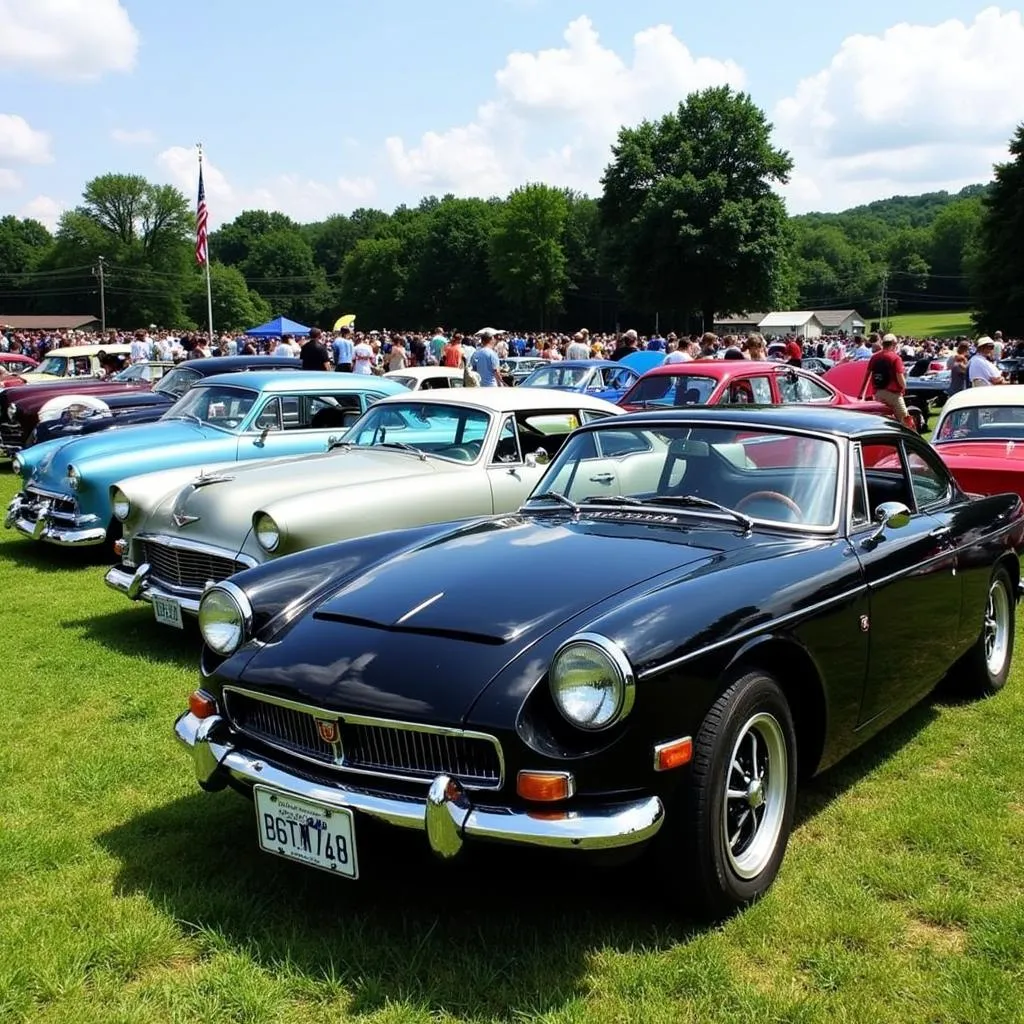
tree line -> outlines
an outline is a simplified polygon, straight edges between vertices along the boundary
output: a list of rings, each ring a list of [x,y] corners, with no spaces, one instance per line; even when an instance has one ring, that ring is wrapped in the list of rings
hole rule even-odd
[[[620,130],[596,198],[539,183],[527,183],[503,198],[425,197],[416,207],[400,206],[391,212],[367,208],[302,225],[278,211],[248,210],[209,235],[215,327],[244,328],[281,314],[304,323],[328,325],[341,313],[356,312],[361,328],[511,326],[538,329],[617,328],[700,330],[717,314],[752,310],[854,308],[873,319],[886,312],[973,307],[980,327],[1024,334],[1023,256],[1018,242],[1024,210],[1024,125],[1014,134],[1010,162],[996,168],[994,183],[912,197],[896,197],[837,213],[789,216],[775,186],[787,181],[793,162],[770,141],[771,125],[749,96],[724,87],[695,92],[665,117]],[[128,327],[151,323],[184,327],[206,325],[206,284],[194,257],[194,208],[181,191],[134,175],[105,174],[86,184],[80,205],[63,213],[53,235],[36,220],[0,217],[0,322],[4,313],[99,313],[99,279],[102,272],[108,325]]]

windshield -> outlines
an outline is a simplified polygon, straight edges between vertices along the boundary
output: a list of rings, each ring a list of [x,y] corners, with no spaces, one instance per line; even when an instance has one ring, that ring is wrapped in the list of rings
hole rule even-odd
[[[173,368],[164,375],[155,387],[155,391],[171,395],[179,399],[202,375],[196,371],[186,366],[180,365]]]
[[[445,404],[408,401],[373,405],[344,437],[343,441],[355,446],[404,445],[425,453],[460,462],[473,462],[479,457],[490,422],[490,414],[483,410]]]
[[[258,397],[258,392],[240,387],[221,385],[200,386],[191,389],[164,414],[163,419],[190,419],[227,429],[236,429],[248,414]]]
[[[57,377],[62,377],[66,375],[68,361],[66,357],[62,357],[46,356],[36,369],[36,372]]]
[[[693,374],[656,374],[641,378],[622,400],[623,404],[639,405],[655,408],[706,404],[718,383],[715,378]]]
[[[586,378],[592,371],[591,367],[569,366],[547,366],[534,370],[523,382],[522,386],[551,387],[575,387],[581,385]]]
[[[757,522],[834,530],[838,518],[839,446],[832,440],[752,427],[741,430],[728,426],[681,424],[677,426],[617,427],[610,425],[574,434],[554,459],[531,497],[531,509],[540,506],[552,492],[580,506],[592,503],[605,510],[612,505],[654,504],[664,511],[688,508],[703,515],[719,515],[708,506],[713,503],[735,518],[737,512]]]
[[[953,441],[993,440],[1024,440],[1024,406],[979,406],[955,410],[943,416],[932,442],[938,444]]]
[[[411,390],[416,390],[417,379],[413,377],[389,373],[387,378]]]
[[[129,366],[125,369],[120,371],[113,375],[112,380],[120,382],[129,382],[148,381],[152,379],[153,373],[153,368],[148,364],[144,363],[140,363]]]

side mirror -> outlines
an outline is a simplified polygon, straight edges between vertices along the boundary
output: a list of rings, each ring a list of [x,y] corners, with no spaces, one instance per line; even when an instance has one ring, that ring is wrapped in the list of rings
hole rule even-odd
[[[256,440],[254,442],[255,446],[263,447],[270,432],[270,426],[264,426]]]
[[[897,530],[907,526],[910,521],[911,515],[910,509],[902,502],[891,501],[884,502],[877,506],[874,512],[874,520],[878,525],[876,530],[869,539],[874,543],[881,539],[887,529]]]
[[[543,466],[548,464],[550,460],[550,456],[544,448],[539,448],[534,452],[528,453],[524,459],[524,463],[527,467],[534,468],[538,466]]]

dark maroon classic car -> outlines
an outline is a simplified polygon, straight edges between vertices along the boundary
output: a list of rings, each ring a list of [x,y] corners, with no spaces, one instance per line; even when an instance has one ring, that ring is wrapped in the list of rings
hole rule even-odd
[[[205,790],[233,786],[254,798],[255,839],[262,850],[351,879],[372,854],[371,820],[417,836],[442,858],[498,842],[621,860],[649,849],[667,896],[718,917],[765,893],[783,863],[799,782],[839,761],[951,676],[967,694],[992,694],[1006,683],[1011,665],[1024,533],[1024,505],[1015,493],[976,499],[964,494],[929,444],[890,419],[830,408],[717,408],[631,414],[585,424],[568,438],[519,513],[378,534],[277,559],[208,588],[200,603],[201,682],[174,728]]]

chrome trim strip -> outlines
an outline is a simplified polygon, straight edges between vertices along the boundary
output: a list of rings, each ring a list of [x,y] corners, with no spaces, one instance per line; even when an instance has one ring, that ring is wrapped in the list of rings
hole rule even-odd
[[[141,532],[132,535],[131,540],[132,545],[148,542],[182,550],[214,556],[245,564],[250,568],[255,567],[258,563],[256,559],[233,550],[224,548],[199,541],[195,541],[173,535],[158,533]]]
[[[194,616],[198,616],[199,599],[194,599],[152,580],[148,576],[148,566],[144,563],[133,573],[118,565],[111,567],[104,576],[104,582],[112,589],[135,601],[145,601],[151,603],[154,596],[161,597],[177,601],[182,611]],[[137,584],[137,589],[133,592],[133,588]]]
[[[550,848],[585,851],[619,848],[646,842],[658,832],[664,821],[664,804],[654,795],[578,809],[568,809],[559,817],[537,816],[509,807],[479,807],[472,804],[457,784],[448,789],[450,778],[439,774],[430,785],[436,806],[429,814],[443,813],[451,817],[451,825],[428,830],[427,798],[375,792],[339,784],[323,785],[298,776],[277,765],[250,756],[212,738],[224,720],[217,716],[200,720],[186,710],[173,726],[176,738],[190,753],[198,781],[209,789],[222,788],[230,780],[249,786],[258,784],[332,807],[342,807],[396,826],[424,831],[434,852],[447,857],[458,851],[454,839],[476,838]]]
[[[638,673],[639,680],[649,678],[725,646],[739,642],[775,628],[795,619],[812,614],[834,604],[849,600],[868,590],[867,584],[862,584],[843,593],[782,615],[756,626],[751,627],[704,646],[699,649],[644,670]]]
[[[464,785],[468,788],[481,789],[500,789],[504,784],[506,768],[502,746],[496,737],[490,734],[456,727],[437,726],[343,712],[314,706],[233,685],[225,685],[222,691],[225,698],[226,719],[240,732],[247,734],[247,730],[234,724],[228,710],[227,697],[233,692],[249,698],[310,715],[314,718],[363,726],[371,726],[457,738],[490,742],[496,751],[499,768],[499,778],[495,783]],[[423,776],[403,776],[395,772],[382,772],[339,764],[334,764],[304,755],[259,736],[255,736],[259,741],[282,752],[323,768],[416,783],[424,783]]]

